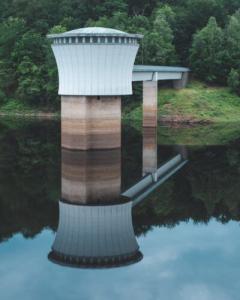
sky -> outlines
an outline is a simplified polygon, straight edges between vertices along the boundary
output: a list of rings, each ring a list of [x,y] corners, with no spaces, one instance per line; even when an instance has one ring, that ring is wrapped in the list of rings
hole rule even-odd
[[[140,250],[143,254],[143,261],[130,266],[112,269],[99,270],[75,269],[56,265],[48,260],[47,256],[51,249],[55,234],[49,230],[44,230],[33,239],[26,239],[19,234],[7,241],[0,244],[0,299],[13,300],[17,299],[32,300],[45,299],[71,300],[75,299],[88,300],[126,299],[151,300],[161,299],[166,300],[239,300],[240,288],[240,227],[238,223],[233,221],[223,225],[213,220],[207,225],[203,224],[181,223],[173,228],[156,227],[145,235],[138,238]]]

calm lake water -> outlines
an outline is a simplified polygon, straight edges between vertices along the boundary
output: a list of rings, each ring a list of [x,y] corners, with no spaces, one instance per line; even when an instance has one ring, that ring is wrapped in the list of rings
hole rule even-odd
[[[159,127],[157,135],[158,144],[154,132],[142,132],[128,125],[123,126],[121,151],[91,151],[87,154],[61,150],[60,135],[60,123],[55,121],[0,120],[0,299],[8,300],[17,299],[33,300],[42,299],[98,299],[115,299],[214,300],[239,299],[240,287],[240,186],[239,182],[240,168],[240,124],[225,124],[221,126],[186,128],[177,128]],[[126,191],[138,182],[149,169],[161,166],[178,155],[182,156],[185,164],[149,195],[131,209],[133,215],[126,223],[115,217],[107,219],[101,218],[101,204],[96,216],[94,209],[95,202],[101,203],[106,217],[108,208],[114,213],[114,201],[119,204],[122,200],[120,193]],[[114,247],[120,251],[138,246],[136,253],[129,258],[121,257],[113,262],[79,259],[75,261],[67,256],[60,257],[53,253],[62,247],[67,251],[92,251],[98,239],[99,252],[110,251],[105,245],[112,242]],[[89,210],[87,219],[78,223],[83,208]],[[73,237],[80,232],[86,248],[81,249],[81,239],[76,242]],[[73,198],[72,204],[61,201],[68,197]],[[80,198],[85,205],[74,205]],[[59,218],[59,205],[64,207]],[[119,235],[120,239],[115,241],[115,235]],[[106,222],[99,229],[100,222]],[[130,236],[132,224],[134,231]],[[69,212],[70,218],[64,219]]]

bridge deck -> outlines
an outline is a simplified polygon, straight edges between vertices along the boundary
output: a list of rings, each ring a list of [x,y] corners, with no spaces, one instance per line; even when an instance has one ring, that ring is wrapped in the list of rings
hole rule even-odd
[[[191,71],[187,68],[181,67],[157,66],[141,65],[135,65],[133,69],[133,77],[132,81],[136,81],[167,80],[178,80],[182,79],[183,72],[184,73]]]

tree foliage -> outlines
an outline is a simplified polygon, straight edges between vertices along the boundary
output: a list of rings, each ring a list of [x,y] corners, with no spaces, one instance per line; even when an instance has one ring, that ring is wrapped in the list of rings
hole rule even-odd
[[[110,27],[134,33],[142,33],[144,37],[135,63],[148,64],[189,65],[194,71],[195,75],[204,80],[214,83],[226,83],[232,68],[239,71],[240,65],[240,38],[239,34],[240,24],[239,0],[152,0],[148,1],[138,0],[30,0],[0,0],[0,104],[13,99],[33,105],[50,106],[58,106],[57,87],[57,73],[55,61],[51,51],[49,43],[46,38],[46,33],[57,33],[86,26],[99,26]]]
[[[240,94],[240,76],[239,71],[238,71],[235,69],[231,69],[231,72],[229,73],[228,80],[228,85],[231,89],[232,91],[237,93]]]
[[[225,48],[226,56],[225,61],[227,69],[235,68],[239,70],[240,70],[240,18],[240,10],[238,10],[232,17],[231,15],[228,25],[226,26],[225,33]]]
[[[206,80],[210,82],[214,82],[217,80],[221,81],[222,71],[223,47],[224,37],[222,29],[218,26],[215,18],[211,17],[206,27],[205,27],[194,35],[193,42],[191,50],[190,59],[193,70],[201,79]]]

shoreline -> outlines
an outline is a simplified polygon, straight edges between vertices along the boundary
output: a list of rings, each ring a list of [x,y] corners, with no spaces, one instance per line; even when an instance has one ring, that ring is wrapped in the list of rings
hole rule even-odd
[[[184,145],[201,147],[207,145],[222,145],[240,137],[240,130],[238,125],[240,121],[227,119],[219,121],[207,122],[184,116],[184,118],[174,118],[171,116],[167,119],[165,114],[165,118],[158,118],[158,127],[155,127],[158,143],[164,145]],[[59,112],[42,112],[30,112],[0,113],[0,120],[3,125],[18,129],[25,124],[36,123],[43,124],[48,122],[55,123],[59,126],[60,124],[61,117]],[[142,123],[142,119],[127,118],[123,113],[122,125],[127,131],[129,127],[134,128],[138,134],[143,134],[144,130]]]
[[[165,116],[158,119],[158,124],[179,124],[188,125],[186,124],[193,125],[207,125],[217,123],[219,122],[217,122],[202,120],[194,119],[191,117],[169,116]],[[51,119],[60,118],[61,116],[60,110],[59,112],[44,112],[38,111],[40,112],[12,112],[8,113],[4,112],[0,112],[0,117],[17,117],[24,118],[22,117],[37,118],[44,118]],[[127,119],[123,116],[122,115],[122,120],[127,120],[133,122],[140,122],[143,120]]]
[[[240,97],[237,95],[230,92],[229,88],[225,87],[219,87],[209,86],[199,81],[190,81],[186,89],[176,90],[166,87],[159,88],[158,95],[158,124],[167,125],[172,127],[181,126],[201,126],[222,123],[240,122]],[[61,117],[61,113],[60,106],[55,108],[47,107],[30,107],[23,104],[19,106],[17,104],[10,101],[7,105],[0,107],[0,117],[11,118],[9,117],[24,118],[55,119]],[[139,124],[142,122],[142,101],[133,95],[131,103],[122,106],[122,120],[132,123]]]
[[[225,123],[238,123],[238,121],[234,120],[234,122],[230,122],[227,118],[226,121],[220,120],[222,121],[197,119],[190,116],[188,116],[170,115],[168,116],[163,116],[158,118],[158,125],[165,125],[171,127],[187,127],[204,126]],[[42,119],[46,119],[50,120],[59,119],[61,118],[61,114],[59,110],[59,112],[44,112],[41,111],[37,112],[0,112],[0,117],[7,118],[11,118]],[[123,113],[122,118],[122,122],[137,123],[142,123],[142,119],[126,118]]]
[[[193,118],[190,115],[189,117],[187,116],[182,117],[182,116],[171,115],[169,116],[163,116],[159,118],[158,119],[158,124],[165,124],[179,125],[197,126],[198,125],[208,125],[216,123],[220,123],[209,120],[204,120]]]
[[[4,112],[0,112],[0,117],[14,117],[25,118],[23,117],[30,118],[38,118],[51,119],[55,119],[59,117],[60,117],[60,112],[54,112],[56,113],[50,112],[42,112],[38,111],[40,112],[12,112],[8,113]]]

